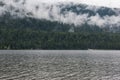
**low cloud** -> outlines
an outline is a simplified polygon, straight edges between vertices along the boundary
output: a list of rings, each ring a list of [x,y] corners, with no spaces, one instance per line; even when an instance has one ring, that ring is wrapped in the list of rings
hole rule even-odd
[[[39,1],[39,0],[34,1],[32,0],[13,0],[7,1],[9,0],[3,0],[5,1],[1,1],[7,5],[1,6],[0,7],[0,15],[4,14],[7,11],[11,12],[12,15],[14,15],[18,14],[20,16],[26,16],[40,19],[44,19],[52,21],[56,21],[68,24],[73,24],[77,26],[81,26],[81,25],[86,23],[90,25],[96,25],[100,27],[104,27],[110,25],[108,26],[113,27],[115,24],[115,26],[120,27],[120,10],[118,10],[111,8],[116,14],[117,14],[119,15],[114,15],[108,16],[110,15],[100,16],[100,14],[96,13],[94,14],[96,15],[93,15],[89,16],[89,13],[80,14],[76,14],[78,13],[71,11],[73,10],[68,10],[66,9],[65,11],[61,12],[63,8],[74,5],[76,5],[76,3],[66,3],[68,2],[61,3],[63,2],[54,3],[50,2],[52,3],[48,4],[49,0],[47,3]],[[84,9],[89,10],[95,12],[101,8],[99,7],[92,6],[88,6]],[[80,10],[79,6],[77,9],[78,10]],[[19,10],[19,13],[15,11]],[[30,14],[32,15],[27,15]]]

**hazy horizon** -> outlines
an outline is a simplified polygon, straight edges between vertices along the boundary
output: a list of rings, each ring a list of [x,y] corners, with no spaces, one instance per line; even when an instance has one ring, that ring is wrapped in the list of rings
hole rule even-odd
[[[68,2],[79,3],[91,5],[102,6],[110,7],[115,8],[120,8],[120,1],[118,0],[41,0],[43,1],[39,0],[26,0],[26,1],[26,3],[31,4],[37,3],[36,4],[43,2],[47,3],[51,4],[49,3],[53,3],[64,2],[62,3]],[[7,1],[5,2],[10,3],[13,1],[9,0],[11,1],[5,0],[3,1]],[[21,1],[25,1],[25,0],[19,0],[19,3]],[[18,2],[18,0],[13,0],[16,1]]]

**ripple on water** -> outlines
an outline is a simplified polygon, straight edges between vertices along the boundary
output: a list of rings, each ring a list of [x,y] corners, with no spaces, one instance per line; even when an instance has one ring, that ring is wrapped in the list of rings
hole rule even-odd
[[[120,56],[119,52],[112,54],[113,51],[110,52],[98,51],[97,52],[93,51],[87,52],[89,51],[0,51],[0,80],[120,80]]]

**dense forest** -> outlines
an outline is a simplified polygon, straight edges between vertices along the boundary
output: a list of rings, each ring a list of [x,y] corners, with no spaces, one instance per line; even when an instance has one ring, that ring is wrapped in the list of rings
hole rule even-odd
[[[86,24],[77,27],[73,25],[65,24],[57,22],[53,22],[45,20],[40,20],[29,18],[18,18],[20,19],[15,18],[11,18],[7,16],[4,16],[0,18],[0,49],[67,49],[77,49],[75,50],[84,49],[120,49],[120,33],[116,32],[117,33],[110,32],[104,30],[96,26],[92,26],[92,27]]]
[[[49,32],[36,30],[28,29],[0,29],[0,49],[77,49],[75,50],[82,49],[90,49],[88,48],[95,49],[120,49],[120,34],[118,33],[98,33],[92,32],[94,33],[84,32],[73,32],[75,33],[67,32]]]
[[[83,4],[65,3],[61,3],[53,5],[43,4],[38,4],[32,5],[29,7],[27,7],[28,5],[25,0],[23,0],[23,2],[18,0],[14,0],[8,4],[7,2],[3,0],[4,1],[0,1],[0,11],[1,9],[0,16],[0,49],[77,49],[75,50],[84,49],[120,49],[120,19],[119,21],[120,13],[120,9],[118,8],[111,8],[100,6],[95,6]],[[19,7],[18,5],[19,2]]]

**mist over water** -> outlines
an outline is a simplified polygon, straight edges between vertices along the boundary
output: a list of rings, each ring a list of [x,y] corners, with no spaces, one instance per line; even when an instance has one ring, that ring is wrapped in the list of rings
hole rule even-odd
[[[92,50],[86,51],[88,50],[82,51],[68,51],[58,51],[60,50],[53,51],[55,50],[49,51],[35,51],[37,50],[32,51],[32,50],[21,51],[17,50],[19,51],[0,51],[0,80],[11,80],[9,79],[18,80],[118,80],[120,79],[119,75],[120,77],[120,51],[100,51]]]

